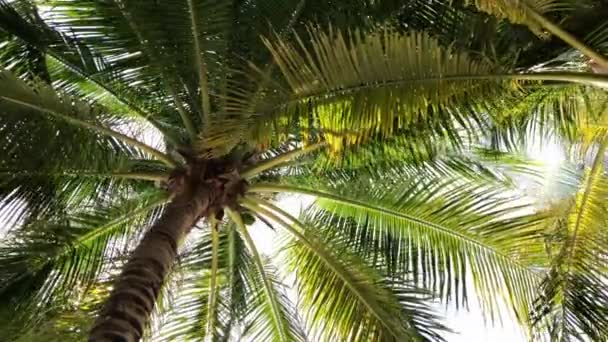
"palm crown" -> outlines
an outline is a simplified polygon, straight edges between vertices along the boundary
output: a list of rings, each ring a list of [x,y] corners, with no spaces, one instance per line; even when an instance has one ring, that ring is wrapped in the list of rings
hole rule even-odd
[[[245,1],[175,0],[159,1],[97,0],[0,1],[0,133],[0,203],[6,224],[0,255],[0,296],[3,339],[28,338],[45,328],[36,326],[52,317],[53,330],[76,335],[91,322],[90,341],[175,340],[251,338],[258,341],[329,340],[441,340],[445,327],[429,307],[431,297],[463,305],[473,287],[486,313],[493,317],[505,302],[535,337],[604,339],[608,334],[608,294],[605,289],[606,223],[604,158],[607,75],[587,71],[589,57],[600,70],[608,64],[599,51],[607,49],[605,26],[583,27],[587,45],[546,18],[576,16],[579,9],[562,1],[466,1],[447,4],[442,1]],[[571,186],[570,195],[542,209],[524,202],[509,177],[515,173],[537,174],[529,164],[505,154],[535,134],[559,136],[586,158],[582,172],[564,172],[560,179]],[[296,282],[298,305],[287,294],[282,271],[261,252],[249,232],[262,223],[286,233],[285,247],[276,257]],[[311,195],[317,200],[297,218],[275,202],[281,193]],[[546,43],[550,32],[587,57],[581,57],[565,44],[551,57],[531,51]]]

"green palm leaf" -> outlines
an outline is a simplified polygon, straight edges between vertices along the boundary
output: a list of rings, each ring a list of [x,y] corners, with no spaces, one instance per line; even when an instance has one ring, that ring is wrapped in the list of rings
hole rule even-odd
[[[112,123],[113,118],[103,111],[103,107],[97,107],[57,93],[46,85],[38,83],[33,88],[4,70],[0,75],[0,99],[3,103],[3,112],[14,115],[18,112],[27,112],[31,115],[42,115],[81,128],[85,128],[117,140],[127,145],[141,150],[171,166],[176,164],[163,153],[127,135],[114,130],[102,124],[104,122]]]
[[[516,95],[519,89],[508,80],[556,80],[588,83],[605,78],[578,74],[545,73],[541,74],[507,74],[500,66],[442,47],[437,40],[424,33],[402,34],[388,30],[371,34],[354,31],[347,34],[338,31],[322,32],[311,28],[308,40],[298,37],[295,44],[279,38],[266,42],[288,85],[274,84],[274,89],[253,109],[245,99],[248,95],[237,89],[230,96],[229,110],[234,113],[235,119],[224,119],[217,122],[218,131],[210,130],[204,137],[204,147],[227,148],[243,140],[266,144],[277,135],[279,139],[293,133],[309,136],[322,135],[336,151],[346,146],[360,143],[372,136],[388,137],[400,129],[427,129],[441,136],[454,131],[454,127],[472,129],[472,123],[483,122],[478,110],[509,93]],[[234,133],[229,138],[223,133],[226,129]]]
[[[111,129],[118,125],[125,130],[122,120],[104,112],[103,107],[98,107],[55,92],[51,87],[39,81],[24,82],[5,71],[0,76],[1,96],[0,137],[0,192],[1,208],[14,208],[15,221],[20,221],[27,213],[41,215],[61,208],[69,203],[88,205],[87,201],[97,198],[102,198],[116,189],[138,185],[127,180],[132,179],[147,179],[156,178],[155,174],[161,175],[167,171],[163,165],[141,159],[149,155],[145,149],[169,161],[163,153],[144,144],[125,134]],[[24,154],[31,157],[23,159]]]
[[[485,186],[473,182],[438,174],[420,172],[409,174],[396,168],[394,173],[388,172],[372,178],[366,172],[350,174],[336,173],[333,177],[325,175],[330,182],[324,186],[312,178],[294,178],[295,185],[260,184],[251,186],[251,192],[283,191],[317,196],[316,210],[309,213],[317,224],[336,227],[336,233],[350,238],[358,252],[371,258],[385,258],[387,267],[394,274],[413,273],[413,279],[430,288],[446,299],[453,298],[464,301],[472,284],[468,284],[467,275],[470,271],[487,313],[495,313],[501,294],[519,316],[525,322],[541,276],[530,267],[541,259],[544,252],[542,245],[543,216],[517,214],[518,206],[509,206],[516,198],[500,194],[505,190],[489,183]]]
[[[119,103],[149,120],[150,113],[157,112],[161,102],[156,102],[151,107],[150,100],[142,101],[143,95],[138,95],[137,91],[133,92],[133,86],[129,87],[120,84],[121,80],[127,81],[125,77],[133,76],[133,71],[125,73],[123,69],[134,68],[134,64],[124,65],[124,58],[119,61],[112,59],[116,64],[111,65],[109,61],[102,58],[98,53],[91,51],[90,47],[76,36],[67,34],[62,30],[56,30],[43,21],[34,3],[29,1],[20,1],[14,2],[0,1],[0,30],[5,32],[7,36],[13,37],[12,44],[19,49],[37,51],[40,55],[43,63],[50,63],[43,69],[50,68],[42,73],[36,74],[49,82],[56,77],[62,76],[62,82],[55,85],[67,91],[76,91],[72,82],[83,83],[83,80],[89,83],[88,87],[81,88],[77,92],[86,94],[92,92]],[[12,55],[13,60],[18,58],[21,64],[31,64],[32,55]],[[3,66],[11,65],[9,60],[2,59]]]
[[[605,205],[605,199],[608,194],[608,180],[605,174],[604,165],[606,146],[605,137],[600,143],[593,165],[587,171],[579,190],[560,218],[556,218],[555,222],[549,233],[551,237],[546,246],[552,258],[551,267],[542,283],[542,293],[537,301],[536,314],[537,328],[547,323],[552,339],[557,340],[601,340],[608,334],[608,292],[605,285],[606,281],[605,251],[608,244],[608,237],[604,231],[604,223],[608,217]]]
[[[308,270],[314,273],[307,284],[309,305],[320,304],[317,300],[322,300],[323,306],[311,310],[311,332],[325,338],[329,337],[331,333],[335,333],[345,339],[365,340],[369,338],[389,340],[407,340],[420,338],[422,333],[437,336],[432,332],[426,331],[424,326],[419,327],[414,324],[413,317],[407,317],[399,305],[399,301],[391,291],[382,286],[380,280],[367,273],[364,268],[354,267],[331,251],[330,247],[311,235],[306,234],[306,227],[295,218],[276,207],[264,201],[251,198],[244,201],[244,206],[250,210],[283,226],[301,245],[311,259]],[[318,296],[323,290],[327,290],[325,301]],[[439,325],[431,323],[432,329],[441,329]],[[326,328],[331,329],[317,332],[315,328]],[[317,279],[320,283],[316,283],[312,280]],[[320,316],[315,316],[315,311]]]
[[[159,75],[168,88],[168,94],[174,102],[187,129],[192,133],[199,129],[200,119],[192,116],[192,112],[202,114],[203,106],[200,99],[205,98],[204,112],[210,111],[208,87],[207,80],[217,76],[221,62],[215,57],[223,56],[226,44],[225,34],[230,22],[231,1],[203,1],[191,2],[183,0],[173,0],[141,6],[137,1],[122,1],[118,3],[101,3],[94,1],[57,1],[58,9],[53,12],[54,16],[51,20],[51,25],[59,30],[67,27],[98,53],[120,56],[121,52],[131,52],[135,49],[142,53],[138,56],[128,56],[126,60],[118,60],[122,63],[132,63],[147,67],[140,69],[133,76],[150,79]],[[92,11],[101,15],[94,17],[87,15]],[[212,50],[213,54],[205,53]],[[211,17],[208,13],[215,13]]]
[[[318,333],[314,335],[317,339],[324,340],[336,334],[345,339],[371,340],[392,340],[387,336],[362,322],[368,319],[364,308],[356,297],[349,292],[348,286],[319,260],[312,251],[294,241],[295,245],[289,248],[288,267],[297,276],[299,293],[303,306],[306,310],[306,318],[310,325],[309,329]],[[399,315],[412,320],[418,331],[428,334],[425,339],[432,340],[443,340],[437,333],[441,328],[431,313],[426,313],[422,298],[423,291],[418,292],[404,285],[392,287],[371,269],[367,267],[360,261],[344,252],[338,252],[341,262],[348,265],[348,270],[353,274],[353,278],[362,287],[368,284],[370,288],[365,294],[369,296],[384,297],[392,303],[399,303],[405,306],[401,313],[396,309]],[[343,251],[345,247],[330,243],[328,247],[336,251]]]
[[[530,139],[542,139],[553,138],[575,146],[579,145],[585,152],[606,126],[606,112],[608,104],[608,98],[604,90],[578,85],[555,84],[550,87],[530,87],[522,97],[507,99],[504,103],[492,108],[494,118],[492,121],[494,125],[490,131],[490,138],[495,146],[502,148],[519,148],[532,145]]]
[[[203,337],[215,342],[223,336],[229,334],[228,328],[223,323],[231,317],[230,306],[231,297],[220,291],[226,287],[226,259],[230,242],[224,233],[219,234],[219,244],[215,250],[210,232],[205,231],[196,235],[192,246],[186,246],[185,250],[181,252],[180,262],[172,272],[171,279],[163,286],[168,296],[166,305],[158,309],[159,313],[155,320],[157,327],[152,332],[151,339],[162,341],[171,341],[177,338],[189,338],[195,340]],[[218,260],[218,266],[214,288],[218,290],[215,305],[210,305],[211,279],[211,270],[214,254]]]
[[[18,325],[22,324],[26,326],[36,323],[43,319],[52,306],[61,305],[62,301],[87,289],[89,285],[98,280],[101,273],[112,268],[112,263],[127,251],[138,228],[154,221],[159,213],[158,209],[167,201],[166,196],[160,196],[156,192],[106,206],[83,209],[77,212],[61,215],[41,222],[31,221],[4,239],[1,252],[0,297],[3,303],[2,319],[15,325],[16,331],[11,331],[11,324],[2,324],[6,329],[2,331],[8,339],[11,333],[18,333]]]
[[[590,153],[605,134],[605,87],[608,79],[596,65],[572,53],[555,58],[566,46],[557,40],[541,41],[519,22],[540,34],[546,29],[601,65],[605,59],[546,18],[545,14],[601,50],[606,32],[595,22],[571,23],[584,16],[557,0],[444,1],[434,0],[300,0],[296,1],[230,0],[173,0],[145,2],[137,0],[0,0],[0,215],[5,236],[0,244],[1,340],[81,339],[126,255],[168,199],[173,202],[143,244],[125,270],[102,311],[116,313],[97,320],[94,336],[134,336],[149,340],[280,340],[333,339],[362,341],[440,340],[444,328],[427,304],[432,297],[461,304],[475,287],[485,311],[492,319],[506,302],[524,323],[535,322],[539,335],[549,330],[556,339],[577,335],[605,339],[605,241],[600,158],[587,174],[576,199],[542,211],[524,202],[510,176],[515,171],[538,176],[537,165],[502,156],[517,143],[528,144],[528,136],[556,135],[577,152]],[[302,301],[292,305],[281,265],[259,253],[246,225],[254,216],[265,224],[283,227],[294,238],[285,253]],[[269,202],[278,192],[309,194],[318,199],[298,220]],[[302,326],[298,309],[302,309],[307,323]],[[221,221],[227,211],[234,222]]]
[[[290,307],[289,301],[280,288],[280,283],[276,277],[276,272],[273,268],[259,253],[245,226],[239,213],[229,210],[228,212],[231,218],[235,223],[251,254],[254,267],[251,274],[253,302],[247,315],[248,322],[245,334],[256,340],[273,341],[304,341],[304,336],[295,324],[297,324],[297,320],[294,309]]]

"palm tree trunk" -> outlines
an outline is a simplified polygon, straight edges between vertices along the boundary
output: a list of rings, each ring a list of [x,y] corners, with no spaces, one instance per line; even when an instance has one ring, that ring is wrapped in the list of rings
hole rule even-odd
[[[145,235],[141,242],[132,254],[116,283],[89,336],[89,341],[100,342],[128,342],[139,341],[153,309],[164,280],[176,260],[178,244],[183,240],[200,218],[206,215],[209,208],[209,193],[205,191],[192,194],[183,194],[176,197],[168,206],[162,216]]]

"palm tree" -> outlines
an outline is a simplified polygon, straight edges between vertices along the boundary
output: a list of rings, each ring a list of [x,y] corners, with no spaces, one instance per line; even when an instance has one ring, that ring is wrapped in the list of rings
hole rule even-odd
[[[567,210],[577,218],[573,227],[544,212],[527,214],[505,194],[510,185],[507,177],[470,148],[490,136],[503,147],[514,132],[525,131],[538,117],[510,113],[513,104],[563,104],[559,97],[538,101],[543,91],[569,89],[601,95],[594,87],[608,85],[608,76],[577,70],[563,70],[564,62],[540,69],[518,64],[506,43],[516,26],[492,20],[462,3],[448,5],[440,1],[300,1],[296,2],[179,0],[154,2],[81,0],[18,1],[0,1],[1,57],[0,92],[1,207],[6,225],[0,260],[0,294],[6,339],[81,303],[116,277],[89,334],[90,341],[136,341],[149,334],[169,340],[178,338],[226,340],[238,333],[263,341],[293,341],[307,338],[354,340],[440,340],[443,326],[427,306],[429,294],[464,304],[471,287],[476,287],[487,313],[497,314],[501,295],[522,322],[538,328],[561,326],[559,337],[581,332],[600,339],[608,334],[602,288],[603,240],[589,250],[581,238],[591,239],[601,226],[601,160],[605,146],[602,134],[593,134],[584,146],[600,146],[579,200]],[[554,1],[477,1],[470,2],[492,15],[528,25],[536,33],[550,32],[603,66],[602,39],[585,44],[546,18],[559,8]],[[291,304],[275,266],[259,250],[250,233],[255,221],[282,229],[291,237],[283,264],[296,278],[301,313]],[[571,139],[586,136],[572,128],[587,127],[588,120],[576,121],[578,112],[540,118]],[[316,204],[296,218],[274,201],[282,193],[312,195]],[[489,33],[499,25],[500,44],[481,34],[449,46],[471,28],[471,17]],[[550,245],[559,255],[548,257],[544,249],[548,223],[552,221],[565,238]],[[585,285],[593,288],[599,302],[579,299]],[[403,21],[405,10],[421,14],[410,22]],[[163,316],[171,320],[156,330]],[[96,311],[90,302],[84,311]]]

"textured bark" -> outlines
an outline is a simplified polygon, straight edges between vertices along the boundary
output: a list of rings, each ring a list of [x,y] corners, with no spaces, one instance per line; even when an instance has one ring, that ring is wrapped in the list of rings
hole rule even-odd
[[[178,243],[185,237],[200,218],[208,213],[211,194],[203,188],[199,190],[180,194],[168,205],[164,213],[145,235],[141,242],[132,254],[116,283],[89,336],[89,341],[99,342],[104,341],[123,342],[139,341],[153,309],[164,280],[174,263],[177,256]]]
[[[223,214],[222,208],[235,206],[238,197],[246,191],[247,183],[240,176],[238,171],[239,163],[235,164],[228,159],[199,160],[194,158],[186,158],[189,162],[187,168],[178,168],[173,171],[168,183],[168,191],[175,194],[174,199],[168,206],[162,216],[146,234],[129,259],[117,281],[89,336],[89,342],[132,342],[140,340],[154,307],[165,278],[176,260],[179,243],[183,240],[197,222],[204,217],[214,217],[219,220]]]

